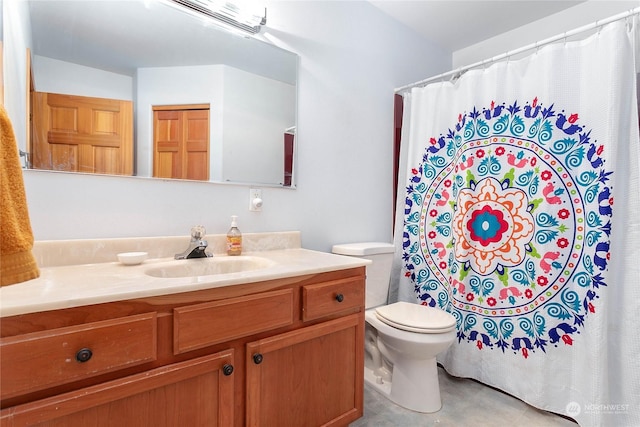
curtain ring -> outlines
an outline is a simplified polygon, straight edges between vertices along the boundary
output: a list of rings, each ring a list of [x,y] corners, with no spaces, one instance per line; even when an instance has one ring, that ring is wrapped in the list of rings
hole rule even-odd
[[[602,24],[599,23],[601,22],[600,20],[596,20],[595,24],[596,28],[596,34],[599,35],[600,35],[602,28]]]
[[[633,10],[631,10],[625,20],[625,25],[628,32],[632,32],[634,29],[634,23],[633,14]]]

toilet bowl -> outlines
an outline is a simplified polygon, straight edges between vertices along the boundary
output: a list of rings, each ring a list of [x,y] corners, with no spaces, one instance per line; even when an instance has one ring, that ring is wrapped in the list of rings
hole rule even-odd
[[[365,320],[369,331],[374,328],[377,340],[377,349],[382,356],[379,360],[380,366],[375,366],[375,357],[371,358],[369,368],[365,367],[365,374],[369,383],[395,403],[406,408],[419,412],[429,413],[438,411],[441,407],[436,355],[449,347],[456,338],[455,317],[442,310],[404,302],[399,302],[386,306],[365,310]],[[412,308],[425,311],[423,321],[410,324],[396,324],[392,326],[393,319],[384,319],[377,310],[391,307],[400,307],[404,310]],[[433,326],[421,327],[429,323],[430,317],[439,317],[440,322]],[[406,319],[398,320],[407,323]],[[371,347],[369,351],[376,352]],[[416,310],[416,317],[420,317]]]
[[[456,337],[456,318],[444,310],[406,302],[386,303],[393,255],[393,246],[385,243],[359,243],[333,246],[333,252],[338,254],[363,257],[373,261],[367,268],[365,326],[365,381],[382,394],[398,405],[418,412],[429,413],[438,411],[442,406],[439,388],[436,355],[445,350],[453,343]]]

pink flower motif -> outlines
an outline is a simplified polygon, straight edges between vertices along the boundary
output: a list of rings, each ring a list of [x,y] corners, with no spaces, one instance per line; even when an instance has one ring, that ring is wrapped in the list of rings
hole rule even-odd
[[[436,209],[432,209],[429,213],[431,217],[434,217],[438,215],[438,211]]]
[[[466,297],[467,301],[471,302],[472,301],[474,300],[474,296],[473,293],[467,293]]]
[[[525,297],[529,299],[531,298],[533,294],[531,290],[532,289],[526,289],[525,292]]]
[[[459,193],[457,201],[457,209],[454,214],[452,225],[455,241],[455,256],[458,261],[469,263],[473,270],[483,275],[491,273],[500,265],[507,267],[519,265],[526,255],[525,245],[530,242],[534,232],[533,217],[527,209],[528,201],[526,194],[521,189],[510,187],[503,189],[499,181],[493,178],[486,178],[478,183],[475,189],[462,189]]]
[[[546,181],[547,180],[551,179],[553,175],[552,174],[549,170],[546,170],[541,173],[541,179]]]
[[[546,286],[548,283],[548,278],[544,276],[539,276],[537,279],[537,281],[538,285],[542,286]]]
[[[428,233],[428,237],[431,239],[435,239],[437,235],[435,231],[431,231]]]
[[[561,209],[558,213],[558,217],[562,219],[566,219],[569,217],[570,213],[567,209]]]
[[[530,160],[530,164],[532,167],[536,165],[537,161],[537,158],[536,157],[532,157]]]
[[[444,261],[443,261],[439,263],[439,267],[443,270],[447,268],[447,263]]]
[[[492,307],[496,305],[497,302],[495,298],[493,297],[489,297],[487,300],[487,304]]]
[[[479,158],[483,158],[485,155],[485,151],[481,149],[479,150],[477,150],[476,155]]]
[[[505,152],[505,148],[501,146],[501,147],[496,148],[495,153],[499,156],[503,155]]]
[[[568,239],[564,238],[559,238],[557,242],[557,246],[560,248],[564,248],[568,247],[569,243]]]
[[[451,187],[452,183],[452,181],[448,179],[444,181],[444,186],[448,188]]]

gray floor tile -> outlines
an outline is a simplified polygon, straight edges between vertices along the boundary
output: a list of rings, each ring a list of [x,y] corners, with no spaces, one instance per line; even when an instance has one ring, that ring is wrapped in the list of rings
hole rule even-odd
[[[555,414],[537,409],[512,396],[473,380],[451,377],[439,366],[440,389],[443,406],[441,410],[432,414],[423,414],[402,408],[387,399],[366,383],[364,398],[365,403],[364,416],[350,425],[350,427],[494,427],[499,426],[522,427],[577,427],[576,423],[571,420]]]

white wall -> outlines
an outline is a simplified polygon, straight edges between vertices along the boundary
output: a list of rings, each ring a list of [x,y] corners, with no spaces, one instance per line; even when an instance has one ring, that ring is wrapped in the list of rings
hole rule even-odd
[[[230,67],[225,67],[224,80],[223,181],[262,183],[284,183],[284,131],[295,124],[295,111],[296,95],[295,86],[260,76]]]
[[[453,53],[453,68],[463,67],[545,39],[556,36],[575,29],[632,9],[640,6],[640,0],[625,1],[607,0],[588,0],[563,11],[508,32],[502,34],[457,51]]]
[[[27,122],[25,118],[27,110],[26,98],[27,94],[27,76],[25,71],[26,57],[26,49],[31,46],[31,26],[28,13],[28,7],[24,2],[12,1],[6,1],[2,2],[3,35],[4,99],[6,111],[12,123],[19,148],[23,150],[26,148],[26,136]]]
[[[39,92],[43,92],[124,100],[133,100],[133,77],[83,66],[37,55],[33,55],[32,67],[35,90]]]
[[[393,102],[394,88],[451,69],[450,53],[437,48],[366,2],[287,1],[277,0],[268,4],[269,24],[262,37],[301,56],[296,169],[297,189],[263,188],[263,212],[249,212],[249,186],[66,174],[26,170],[24,175],[32,225],[36,240],[171,235],[188,235],[191,225],[202,224],[212,233],[226,233],[230,215],[239,214],[239,227],[244,233],[280,230],[301,230],[303,247],[328,251],[334,243],[371,240],[391,241]]]

